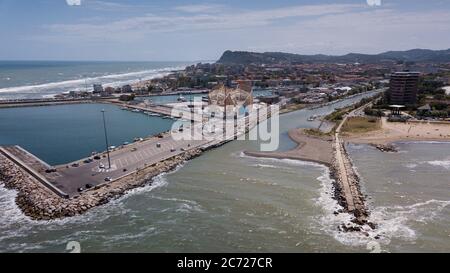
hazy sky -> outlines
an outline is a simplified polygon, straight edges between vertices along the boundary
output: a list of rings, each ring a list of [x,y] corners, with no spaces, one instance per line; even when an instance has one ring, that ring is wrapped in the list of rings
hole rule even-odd
[[[416,48],[450,49],[450,1],[444,0],[306,0],[228,0],[224,1],[142,0],[0,0],[0,59],[79,60],[217,60],[224,50],[269,51],[280,51],[305,54],[344,54],[349,52],[374,53],[390,50],[400,50]]]

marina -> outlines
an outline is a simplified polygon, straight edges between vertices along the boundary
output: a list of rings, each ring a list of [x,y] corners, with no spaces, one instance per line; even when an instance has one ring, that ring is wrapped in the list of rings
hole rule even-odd
[[[101,206],[76,217],[42,223],[30,220],[15,209],[14,198],[10,198],[10,192],[0,191],[0,202],[12,212],[4,220],[6,230],[14,225],[18,234],[0,238],[3,248],[33,251],[33,244],[24,244],[30,239],[29,230],[36,232],[36,240],[39,244],[39,250],[58,251],[63,243],[58,238],[62,235],[65,240],[72,238],[82,240],[90,250],[121,249],[138,249],[142,251],[163,251],[168,242],[174,242],[173,251],[206,249],[210,251],[219,250],[216,246],[220,244],[220,249],[228,251],[258,249],[269,251],[327,250],[330,246],[339,251],[364,251],[366,242],[380,233],[384,234],[380,241],[384,250],[412,250],[419,244],[425,247],[440,249],[445,248],[445,241],[439,247],[408,233],[412,227],[418,233],[434,236],[425,226],[412,220],[418,217],[430,224],[427,210],[441,211],[446,204],[435,202],[430,203],[416,195],[414,200],[402,200],[402,207],[396,207],[399,196],[409,191],[406,187],[388,182],[396,167],[406,172],[419,168],[424,175],[430,167],[436,171],[436,186],[446,176],[446,169],[441,166],[417,163],[432,148],[433,152],[423,159],[432,162],[436,150],[442,152],[439,158],[446,159],[444,144],[423,144],[420,149],[411,151],[410,165],[419,164],[413,169],[401,165],[399,157],[407,157],[404,153],[393,154],[379,153],[374,149],[351,146],[347,148],[350,155],[356,157],[356,164],[364,178],[366,193],[376,199],[376,206],[372,208],[372,215],[379,226],[368,239],[355,233],[339,233],[334,228],[342,223],[342,219],[332,215],[336,207],[327,193],[332,182],[327,177],[326,168],[301,162],[238,156],[241,150],[255,150],[258,144],[250,141],[235,141],[210,151],[171,172],[152,178],[152,184],[132,191],[110,204]],[[326,106],[318,110],[302,110],[282,115],[281,134],[292,128],[314,126],[319,122],[308,122],[307,118],[313,114],[324,115],[335,108]],[[178,244],[172,239],[184,234],[194,223],[193,236],[202,239],[199,245],[187,241]],[[226,235],[222,240],[213,234],[219,230],[214,226],[225,222],[235,229],[235,233]],[[385,178],[379,182],[377,169],[369,166],[385,157],[392,158],[384,166]],[[231,175],[222,169],[226,161],[237,173]],[[444,190],[438,196],[428,187],[429,195],[439,199],[445,199]],[[99,231],[94,234],[79,233],[94,226]],[[131,239],[137,233],[144,240],[120,240],[117,236]],[[384,193],[379,192],[379,188],[392,192],[392,198],[384,198]],[[254,214],[244,223],[234,220],[237,214],[242,219]],[[259,236],[276,239],[260,243]],[[236,241],[244,240],[247,244],[236,247]],[[152,204],[148,210],[141,209],[148,201]],[[242,202],[230,202],[231,198],[243,198]],[[304,241],[292,240],[293,236],[307,239]],[[401,145],[403,151],[415,145]],[[285,211],[289,216],[282,216],[276,211]],[[138,119],[146,115],[131,114]],[[156,232],[146,232],[144,226]],[[178,225],[173,225],[173,219],[177,219]],[[446,224],[438,221],[436,227]],[[114,238],[104,242],[103,237]],[[288,143],[290,138],[286,138],[282,143]],[[282,145],[280,151],[290,146]],[[280,220],[275,224],[272,217]],[[419,177],[415,184],[421,185]],[[389,206],[393,212],[385,211]],[[271,217],[265,217],[266,213],[271,213]],[[213,181],[227,181],[221,184]],[[417,210],[410,206],[417,204]],[[394,222],[401,221],[398,227]],[[288,124],[287,120],[296,120]],[[394,181],[402,178],[393,177]],[[317,246],[316,241],[323,241]],[[128,228],[121,229],[122,224]],[[261,229],[266,226],[271,229]]]
[[[239,129],[234,123],[227,123],[225,127],[207,134],[223,134],[226,138],[204,138],[203,119],[201,115],[180,112],[180,116],[184,116],[192,124],[180,127],[178,131],[190,131],[194,139],[180,140],[172,138],[171,131],[144,138],[135,138],[133,143],[127,142],[120,146],[109,146],[107,151],[97,154],[93,152],[90,157],[66,164],[55,166],[51,166],[19,146],[5,146],[0,149],[2,164],[9,165],[8,161],[17,165],[12,169],[29,174],[28,183],[41,184],[61,198],[69,199],[72,204],[72,209],[66,209],[67,206],[44,203],[44,191],[39,190],[34,193],[35,197],[29,197],[25,206],[24,210],[30,217],[38,219],[52,219],[82,213],[96,204],[103,204],[105,199],[90,198],[89,206],[84,206],[82,202],[73,201],[80,196],[93,196],[106,188],[108,193],[122,194],[127,190],[143,183],[148,177],[152,177],[168,169],[161,168],[159,164],[165,164],[169,170],[188,158],[198,156],[201,152],[221,145],[249,131],[260,122],[266,119],[268,115],[251,118],[247,117],[241,117],[244,127]],[[159,111],[149,107],[126,106],[133,113],[146,114]],[[6,184],[14,185],[14,178],[6,178]],[[156,108],[171,112],[169,107],[160,107]],[[17,186],[19,190],[27,191],[27,187]],[[125,109],[124,105],[122,108],[114,106],[118,109]],[[86,201],[87,197],[79,199]],[[9,173],[5,169],[2,173]],[[127,186],[123,189],[123,182]],[[167,116],[169,112],[163,112]],[[55,203],[60,204],[62,200]],[[137,178],[140,175],[144,177]]]
[[[301,267],[299,253],[406,253],[450,252],[450,47],[450,1],[435,0],[385,1],[381,0],[311,1],[184,1],[101,0],[19,1],[4,0],[0,6],[0,28],[4,33],[0,53],[0,253],[157,253],[157,259],[139,259],[152,267],[186,272],[245,271],[285,272]],[[71,255],[78,264],[85,264],[85,256]],[[350,267],[356,270],[354,259],[349,259]],[[336,271],[338,263],[327,263]]]

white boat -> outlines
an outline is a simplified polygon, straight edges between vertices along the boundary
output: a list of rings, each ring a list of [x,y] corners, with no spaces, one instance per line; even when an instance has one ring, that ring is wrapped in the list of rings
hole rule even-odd
[[[185,97],[184,97],[180,94],[177,100],[177,101],[182,102],[186,102],[187,101]]]

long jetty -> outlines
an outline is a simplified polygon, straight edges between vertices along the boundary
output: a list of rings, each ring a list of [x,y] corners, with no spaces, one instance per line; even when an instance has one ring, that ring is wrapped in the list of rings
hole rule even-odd
[[[355,217],[354,222],[359,225],[368,224],[373,225],[367,221],[369,214],[366,204],[364,196],[361,191],[359,183],[360,182],[360,178],[353,167],[352,162],[345,148],[345,144],[340,135],[342,127],[347,121],[349,116],[352,116],[354,112],[358,111],[367,105],[364,105],[352,111],[346,115],[336,129],[334,134],[333,149],[334,157],[331,165],[336,181],[336,196],[339,202],[345,209],[349,213],[353,214]]]

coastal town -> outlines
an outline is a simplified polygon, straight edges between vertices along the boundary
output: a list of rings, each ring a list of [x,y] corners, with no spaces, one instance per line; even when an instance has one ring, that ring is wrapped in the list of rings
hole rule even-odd
[[[19,145],[0,146],[0,179],[5,187],[19,191],[15,202],[24,214],[34,220],[44,221],[82,215],[96,207],[104,205],[136,188],[151,185],[154,178],[171,171],[184,163],[234,140],[245,139],[255,131],[260,123],[276,122],[271,118],[301,110],[309,111],[326,107],[335,108],[327,115],[310,115],[307,120],[312,126],[290,129],[287,136],[298,146],[287,151],[270,151],[244,150],[244,154],[249,157],[297,160],[321,164],[329,168],[333,198],[341,208],[333,210],[333,215],[351,215],[351,221],[343,221],[334,228],[342,233],[356,233],[374,240],[383,240],[377,220],[372,218],[368,197],[361,185],[362,177],[356,170],[348,149],[349,144],[369,144],[381,152],[396,153],[397,149],[394,143],[400,141],[450,141],[450,64],[408,63],[395,62],[379,63],[294,63],[290,62],[238,64],[219,61],[215,63],[200,63],[169,73],[162,77],[116,87],[94,83],[90,89],[60,93],[51,98],[6,100],[0,100],[0,108],[45,107],[54,105],[97,104],[111,105],[124,111],[173,121],[172,130],[153,135],[136,137],[134,141],[115,146],[108,143],[107,126],[103,115],[106,145],[107,149],[65,164],[51,165]],[[189,137],[179,139],[173,138],[178,133]],[[334,107],[343,103],[345,107]]]
[[[197,94],[206,94],[220,84],[236,89],[239,80],[251,80],[256,96],[264,102],[273,103],[283,102],[283,107],[290,109],[300,109],[304,106],[330,102],[343,97],[389,86],[389,81],[392,73],[406,71],[418,72],[418,90],[416,95],[417,99],[406,103],[406,111],[426,120],[431,118],[442,119],[449,118],[450,74],[450,63],[437,63],[420,62],[416,63],[387,61],[380,63],[302,63],[282,62],[271,64],[260,63],[240,64],[219,61],[215,63],[200,63],[186,67],[184,70],[174,71],[163,77],[120,86],[104,86],[100,83],[93,83],[92,87],[81,90],[58,94],[52,99],[55,103],[67,101],[102,100],[114,98],[131,103],[137,97],[146,97],[168,95],[179,95],[180,100],[186,100],[182,95]],[[25,103],[40,104],[40,99],[26,101],[2,100],[0,105]],[[388,109],[390,104],[399,104],[394,100],[381,100],[373,109],[383,108]]]
[[[5,253],[146,253],[125,266],[141,263],[170,271],[195,272],[256,271],[277,272],[298,271],[305,261],[315,267],[326,263],[301,256],[305,253],[349,253],[350,270],[359,270],[358,261],[370,265],[350,253],[413,253],[450,252],[450,35],[450,1],[330,0],[225,1],[221,0],[53,0],[18,1],[0,0],[0,80],[0,257]],[[86,265],[90,256],[62,255],[74,259],[71,264]],[[119,264],[92,257],[99,267]],[[326,262],[334,271],[343,259]],[[420,260],[396,262],[416,267]],[[384,265],[377,255],[370,255],[377,265]],[[10,254],[5,261],[20,265]]]
[[[339,109],[325,117],[310,117],[311,122],[318,118],[333,125],[326,130],[312,129],[290,132],[290,137],[300,145],[297,149],[286,152],[258,152],[246,151],[247,155],[281,158],[291,158],[322,163],[330,167],[335,181],[336,198],[341,203],[344,212],[354,214],[356,226],[343,225],[340,229],[347,231],[363,231],[365,226],[375,230],[376,224],[369,221],[369,212],[359,185],[359,175],[355,173],[345,147],[345,142],[365,142],[375,145],[382,151],[393,151],[388,144],[393,141],[408,139],[425,140],[450,140],[447,121],[450,113],[450,96],[445,86],[450,84],[449,64],[431,66],[438,72],[426,73],[430,64],[418,64],[414,66],[419,71],[409,72],[410,64],[389,63],[385,64],[303,64],[279,63],[275,65],[259,64],[223,64],[219,63],[196,64],[179,71],[175,71],[163,77],[120,87],[103,86],[97,82],[90,91],[73,91],[58,95],[51,99],[7,101],[0,102],[0,107],[18,107],[26,105],[48,105],[64,103],[100,102],[119,106],[125,110],[189,121],[191,125],[179,127],[178,131],[198,132],[204,136],[205,115],[214,119],[215,113],[203,109],[213,105],[219,107],[218,115],[226,116],[226,105],[233,109],[235,118],[239,107],[250,106],[254,109],[279,107],[283,113],[335,103],[358,94],[373,93],[371,97],[344,109]],[[246,133],[270,116],[258,117],[252,120],[242,116],[246,128],[238,129],[235,124],[220,131],[208,132],[220,135],[232,130],[231,138],[215,140],[171,141],[171,132],[137,139],[131,144],[126,143],[120,147],[109,147],[107,151],[64,165],[52,167],[19,146],[4,147],[0,148],[2,163],[2,178],[5,184],[20,191],[17,202],[24,212],[32,218],[43,220],[77,215],[145,183],[157,174],[165,172],[213,147],[217,147]],[[177,103],[165,104],[152,103],[152,96],[177,95]],[[189,101],[184,97],[193,94],[202,96],[195,106],[192,97]],[[178,115],[172,116],[175,108]]]

